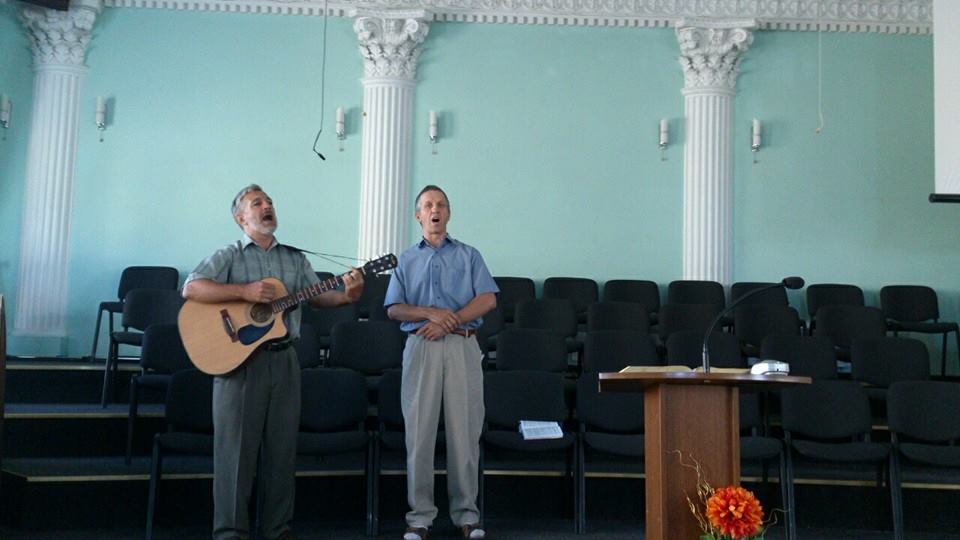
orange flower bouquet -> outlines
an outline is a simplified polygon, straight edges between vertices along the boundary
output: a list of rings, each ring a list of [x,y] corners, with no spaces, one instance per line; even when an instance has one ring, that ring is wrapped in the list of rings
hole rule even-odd
[[[772,523],[764,523],[764,511],[759,501],[750,490],[737,486],[714,488],[705,480],[701,466],[695,459],[692,465],[680,463],[697,471],[697,493],[700,505],[694,503],[688,495],[687,501],[703,532],[699,540],[732,540],[763,539],[767,529]]]

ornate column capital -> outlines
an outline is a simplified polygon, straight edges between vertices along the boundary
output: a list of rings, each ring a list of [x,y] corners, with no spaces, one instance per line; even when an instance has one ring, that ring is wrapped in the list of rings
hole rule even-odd
[[[366,78],[388,78],[410,80],[415,79],[417,61],[420,51],[419,47],[425,39],[429,29],[428,19],[430,15],[426,10],[364,10],[358,9],[351,12],[351,16],[355,19],[353,27],[360,42],[359,49],[364,62],[364,73]]]
[[[679,61],[684,71],[684,91],[702,89],[719,90],[732,93],[735,89],[737,76],[742,55],[753,41],[753,32],[758,23],[754,20],[724,21],[713,21],[694,19],[679,20],[676,26],[676,33],[681,52]]]
[[[98,0],[82,0],[72,2],[69,10],[61,11],[24,4],[19,9],[21,21],[27,32],[31,45],[35,67],[50,65],[66,65],[80,67],[84,65],[86,51],[92,36],[92,31],[96,17],[102,8],[102,2]]]

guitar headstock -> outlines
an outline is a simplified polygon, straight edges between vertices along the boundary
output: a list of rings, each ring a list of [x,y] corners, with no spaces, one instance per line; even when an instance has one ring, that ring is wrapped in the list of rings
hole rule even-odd
[[[397,257],[392,254],[388,254],[368,262],[363,265],[364,275],[370,275],[380,273],[397,267]]]

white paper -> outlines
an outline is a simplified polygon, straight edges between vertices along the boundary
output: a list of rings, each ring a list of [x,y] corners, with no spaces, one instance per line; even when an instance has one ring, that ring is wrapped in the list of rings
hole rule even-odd
[[[525,440],[552,439],[558,439],[563,437],[563,433],[558,422],[548,421],[539,421],[521,420],[519,430]]]

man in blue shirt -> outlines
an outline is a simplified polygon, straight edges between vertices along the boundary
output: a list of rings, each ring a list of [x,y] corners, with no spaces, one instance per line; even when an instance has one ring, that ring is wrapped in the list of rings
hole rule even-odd
[[[477,505],[479,457],[479,442],[484,418],[482,356],[475,336],[483,315],[496,307],[498,289],[479,252],[474,248],[451,238],[447,233],[451,207],[445,193],[438,186],[428,185],[417,195],[415,217],[422,227],[423,239],[403,252],[388,287],[384,304],[391,319],[401,321],[401,329],[409,333],[404,352],[401,388],[401,404],[406,430],[408,501],[411,509],[406,516],[408,525],[403,540],[425,540],[438,511],[434,503],[434,454],[442,402],[446,435],[448,494],[451,520],[460,528],[465,539],[479,540],[485,537]]]

